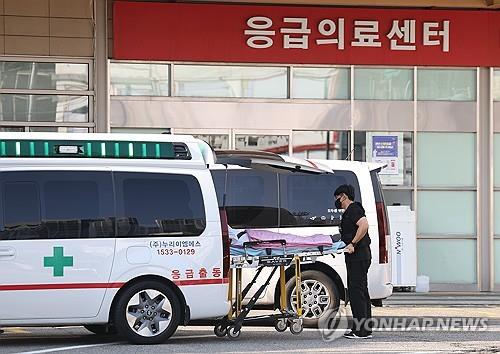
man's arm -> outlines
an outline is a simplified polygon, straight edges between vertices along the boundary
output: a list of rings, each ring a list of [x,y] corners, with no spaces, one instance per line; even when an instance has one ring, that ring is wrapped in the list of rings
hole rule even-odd
[[[362,218],[360,218],[356,224],[358,227],[357,231],[355,236],[351,242],[355,245],[360,241],[361,241],[366,234],[367,234],[369,226],[367,219],[364,215]]]

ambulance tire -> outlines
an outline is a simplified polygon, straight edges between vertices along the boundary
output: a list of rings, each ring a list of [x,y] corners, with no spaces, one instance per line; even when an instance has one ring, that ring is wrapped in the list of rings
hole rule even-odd
[[[93,325],[84,325],[84,328],[93,333],[97,335],[116,335],[117,333],[116,328],[113,326],[105,324],[101,325],[97,325],[91,324]]]
[[[334,281],[329,276],[322,272],[317,270],[306,270],[301,273],[302,282],[307,286],[311,286],[318,290],[320,294],[328,296],[329,300],[327,306],[326,304],[316,303],[317,299],[314,298],[314,294],[307,296],[302,303],[304,311],[303,323],[305,327],[310,327],[317,328],[319,320],[323,315],[328,313],[332,310],[338,309],[340,305],[340,298],[338,289]],[[293,277],[287,281],[286,286],[288,305],[290,309],[295,310],[293,305],[291,307],[292,292],[295,288],[295,278]],[[322,313],[319,317],[313,316],[311,311],[305,311],[306,306],[318,307],[317,311]]]
[[[179,324],[181,316],[181,303],[174,291],[167,284],[152,280],[148,280],[137,283],[125,289],[118,300],[115,310],[114,317],[114,322],[119,335],[130,342],[136,344],[159,344],[163,343],[174,334]],[[152,290],[161,293],[170,304],[171,311],[170,314],[170,321],[165,329],[161,333],[157,334],[142,335],[137,333],[130,325],[127,319],[127,314],[129,303],[134,296],[144,291],[150,291]]]

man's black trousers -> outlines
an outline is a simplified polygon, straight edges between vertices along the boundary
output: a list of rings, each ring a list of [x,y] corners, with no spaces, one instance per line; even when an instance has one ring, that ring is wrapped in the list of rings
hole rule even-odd
[[[360,261],[354,261],[346,262],[347,274],[347,281],[349,300],[351,305],[351,309],[353,317],[353,322],[352,329],[358,336],[365,336],[371,333],[371,328],[372,324],[371,317],[371,303],[368,291],[367,275],[371,260],[362,260]]]

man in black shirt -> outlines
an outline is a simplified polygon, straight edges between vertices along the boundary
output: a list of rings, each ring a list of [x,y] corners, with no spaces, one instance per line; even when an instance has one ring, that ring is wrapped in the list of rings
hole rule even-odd
[[[365,214],[365,211],[360,202],[354,202],[355,196],[353,185],[341,185],[334,191],[335,204],[336,208],[344,210],[341,221],[340,230],[342,241],[347,245],[346,250],[345,259],[347,271],[347,277],[348,293],[354,322],[351,331],[343,336],[350,339],[365,338],[372,338],[372,333],[370,325],[371,319],[371,303],[368,291],[367,280],[367,274],[371,262],[370,239],[368,232],[368,221]]]

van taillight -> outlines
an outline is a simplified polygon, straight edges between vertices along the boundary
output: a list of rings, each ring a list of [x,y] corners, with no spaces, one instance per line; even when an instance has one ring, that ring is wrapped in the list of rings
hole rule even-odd
[[[225,209],[220,209],[220,218],[222,235],[223,257],[223,277],[228,279],[230,268],[230,243],[228,227],[227,219],[227,215]]]
[[[379,263],[388,263],[387,235],[389,234],[388,223],[385,206],[383,202],[376,202],[376,208],[378,224],[379,248]]]

